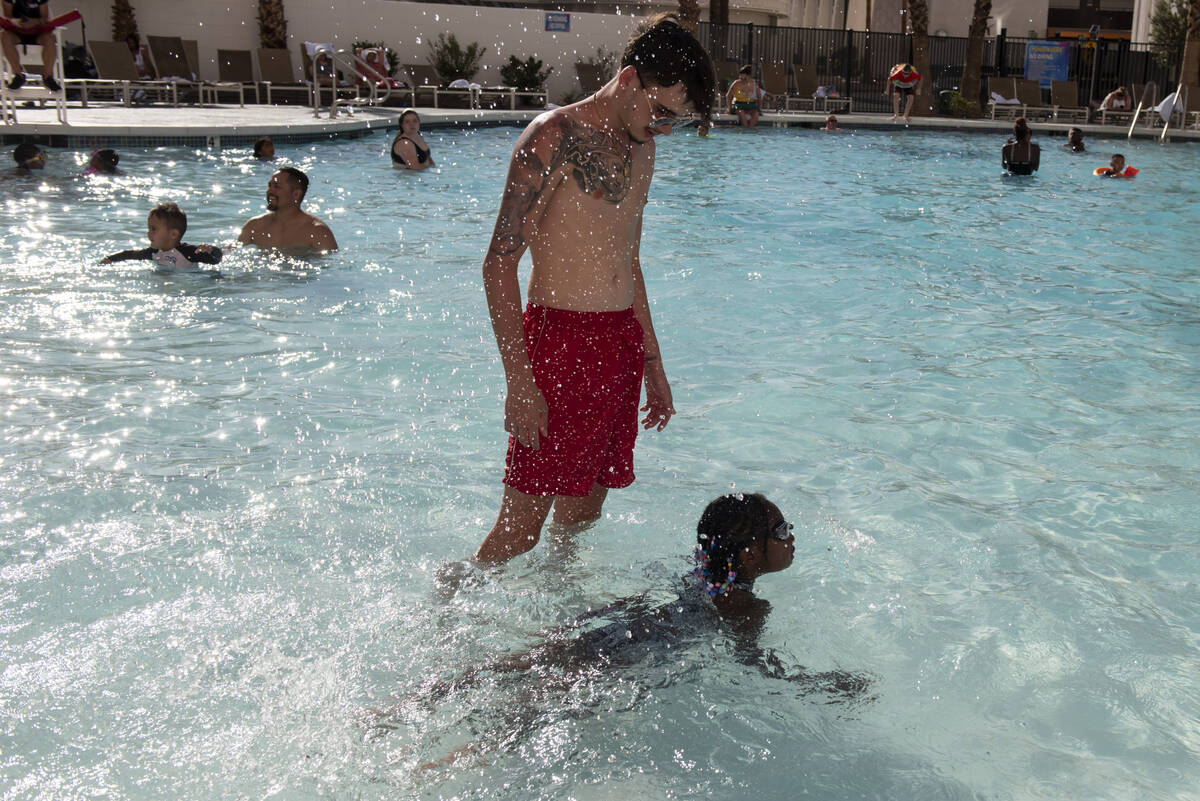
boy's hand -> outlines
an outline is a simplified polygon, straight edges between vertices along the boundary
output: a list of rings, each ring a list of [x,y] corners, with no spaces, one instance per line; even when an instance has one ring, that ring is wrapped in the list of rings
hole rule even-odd
[[[652,428],[661,431],[666,427],[670,419],[675,413],[671,391],[660,360],[655,359],[645,365],[644,380],[646,392],[646,403],[639,409],[648,413],[641,421],[645,430]]]
[[[504,428],[521,444],[534,450],[540,449],[539,436],[548,436],[548,405],[539,389],[532,381],[509,385],[505,406],[505,419]]]
[[[99,261],[99,264],[103,265],[110,264],[112,263],[110,257],[106,256]]]
[[[196,246],[195,251],[200,252],[207,253],[212,251],[212,246],[208,244],[202,244]]]

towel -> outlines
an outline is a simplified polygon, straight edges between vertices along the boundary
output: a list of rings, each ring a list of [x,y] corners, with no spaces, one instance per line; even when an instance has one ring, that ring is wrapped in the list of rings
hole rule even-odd
[[[1165,123],[1169,122],[1171,115],[1175,112],[1182,112],[1184,108],[1182,101],[1177,92],[1172,92],[1158,105],[1156,110]]]
[[[332,42],[313,42],[305,41],[304,44],[307,54],[311,59],[314,55],[318,47],[325,47],[332,51],[334,49]]]
[[[990,102],[995,105],[1004,104],[1020,104],[1020,101],[1016,99],[1005,99],[1003,96],[996,92],[991,92]]]

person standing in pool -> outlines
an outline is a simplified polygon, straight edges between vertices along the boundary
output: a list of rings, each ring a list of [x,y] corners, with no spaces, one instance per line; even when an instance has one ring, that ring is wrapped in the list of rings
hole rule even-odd
[[[391,145],[391,158],[394,167],[409,170],[423,170],[435,166],[430,147],[421,135],[419,115],[413,109],[408,109],[400,116],[400,128]]]
[[[1012,175],[1031,175],[1038,170],[1040,163],[1040,145],[1031,142],[1031,131],[1025,117],[1019,117],[1014,121],[1013,130],[1013,137],[1002,147],[1002,167]]]
[[[656,137],[710,113],[715,89],[712,62],[700,44],[671,15],[658,15],[640,25],[625,48],[619,73],[591,97],[538,116],[520,136],[513,154],[494,232],[483,266],[483,283],[507,384],[503,426],[509,435],[503,495],[497,519],[474,557],[478,563],[497,564],[533,548],[552,506],[555,524],[574,527],[598,520],[608,490],[631,485],[641,386],[646,388],[643,428],[662,430],[675,412],[652,322],[639,257],[642,217],[653,172]],[[523,315],[517,266],[525,249],[531,250],[532,265]]]
[[[284,167],[272,175],[269,181],[266,197],[268,212],[250,220],[245,224],[239,237],[239,242],[266,248],[307,248],[320,251],[331,251],[339,248],[331,229],[318,218],[303,211],[300,206],[307,192],[309,180],[305,173],[293,167]]]

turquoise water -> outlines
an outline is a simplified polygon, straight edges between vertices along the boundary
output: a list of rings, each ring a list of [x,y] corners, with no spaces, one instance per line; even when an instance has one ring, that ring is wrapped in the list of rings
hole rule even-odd
[[[1183,799],[1200,787],[1200,603],[1196,580],[1200,550],[1200,305],[1200,150],[1091,140],[1092,154],[1064,154],[1048,143],[1039,176],[1012,180],[998,175],[1000,138],[913,132],[719,131],[710,141],[676,135],[661,142],[641,252],[678,414],[666,431],[639,438],[636,485],[613,494],[594,529],[539,548],[455,596],[434,587],[438,566],[474,551],[496,512],[503,458],[503,380],[481,290],[480,269],[516,129],[429,132],[439,170],[412,176],[390,170],[385,136],[278,149],[313,177],[307,207],[330,223],[344,249],[308,262],[234,249],[220,278],[156,274],[138,262],[98,267],[103,254],[144,244],[146,211],[172,198],[190,212],[188,242],[229,242],[262,205],[270,167],[241,151],[123,150],[123,178],[78,179],[83,155],[54,150],[46,176],[4,179],[0,296],[0,798],[699,798]],[[717,634],[671,658],[579,677],[563,692],[485,683],[411,712],[382,735],[371,711],[538,639],[537,633],[612,599],[649,590],[669,599],[705,502],[731,487],[766,492],[797,526],[796,565],[757,584],[774,608],[759,641],[786,665],[869,675],[870,697],[845,705],[742,666]],[[454,769],[416,775],[415,768],[483,735],[506,745]],[[1118,147],[1142,173],[1135,181],[1100,181],[1089,174]]]

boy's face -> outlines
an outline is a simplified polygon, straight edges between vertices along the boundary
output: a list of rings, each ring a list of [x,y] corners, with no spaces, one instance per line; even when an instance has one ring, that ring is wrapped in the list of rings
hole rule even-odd
[[[24,167],[31,170],[39,169],[43,169],[47,160],[46,152],[38,150],[37,154],[23,163]]]
[[[1123,171],[1125,166],[1125,161],[1123,157],[1115,154],[1111,159],[1110,166],[1114,171],[1119,172]]]
[[[257,157],[262,160],[272,160],[275,156],[275,150],[273,142],[268,141],[261,144],[259,150]]]
[[[629,67],[631,74],[629,88],[632,94],[628,112],[627,133],[634,142],[645,143],[657,135],[670,135],[674,122],[684,120],[695,111],[693,105],[688,97],[686,87],[683,82],[670,87],[664,87],[644,83],[633,68]],[[653,121],[661,121],[665,123],[650,127]]]
[[[152,214],[148,219],[148,239],[152,248],[158,250],[169,250],[176,247],[182,237],[177,229],[169,229],[164,222]]]

